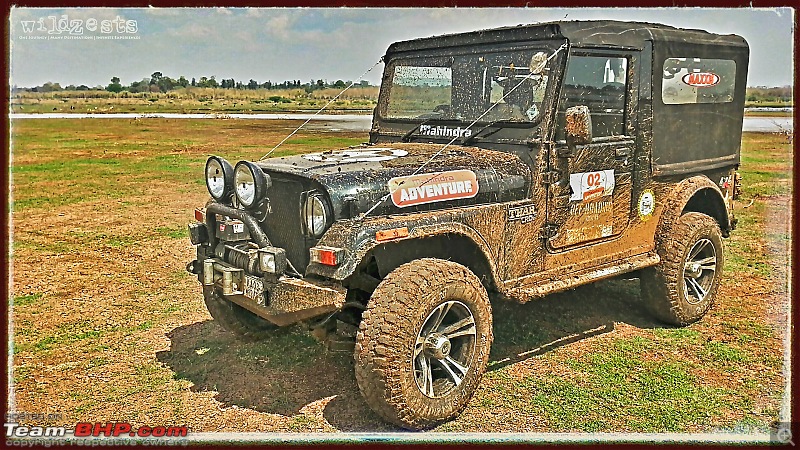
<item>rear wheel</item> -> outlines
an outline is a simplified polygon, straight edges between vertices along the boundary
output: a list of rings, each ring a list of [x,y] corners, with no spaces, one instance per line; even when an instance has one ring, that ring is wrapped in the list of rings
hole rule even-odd
[[[661,261],[660,265],[644,270],[641,279],[642,296],[649,310],[660,320],[673,325],[683,326],[697,321],[710,309],[716,296],[721,276],[724,259],[721,232],[716,221],[709,216],[701,213],[689,212],[680,217],[666,236],[662,236],[657,248]]]
[[[204,296],[205,303],[211,315],[218,324],[225,330],[245,339],[257,339],[266,336],[279,329],[278,326],[258,316],[236,304],[221,297],[214,289],[210,289]]]
[[[420,259],[398,267],[379,284],[369,302],[358,331],[355,354],[357,383],[369,406],[386,420],[408,429],[421,429],[433,427],[458,415],[466,406],[476,389],[487,365],[492,339],[491,309],[486,291],[476,276],[465,267],[452,262],[435,259]]]

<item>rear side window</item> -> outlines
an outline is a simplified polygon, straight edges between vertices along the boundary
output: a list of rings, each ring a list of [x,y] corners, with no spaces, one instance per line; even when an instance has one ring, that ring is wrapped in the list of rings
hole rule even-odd
[[[662,80],[662,100],[664,104],[726,103],[733,101],[735,85],[736,65],[735,61],[722,59],[680,58],[669,58],[664,61]]]

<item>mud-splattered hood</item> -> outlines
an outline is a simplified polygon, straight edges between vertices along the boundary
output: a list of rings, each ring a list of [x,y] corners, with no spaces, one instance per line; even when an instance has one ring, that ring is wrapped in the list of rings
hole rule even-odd
[[[353,147],[324,152],[268,159],[257,163],[263,169],[277,178],[286,174],[310,179],[329,196],[336,218],[346,218],[368,210],[389,194],[372,213],[376,215],[398,213],[486,203],[510,201],[525,198],[529,192],[531,178],[530,169],[516,155],[471,147],[452,146],[441,151],[443,144],[392,143],[383,145]]]

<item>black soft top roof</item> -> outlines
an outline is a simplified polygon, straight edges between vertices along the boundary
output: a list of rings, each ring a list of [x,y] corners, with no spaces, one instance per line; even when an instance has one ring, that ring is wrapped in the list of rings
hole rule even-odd
[[[387,55],[399,52],[413,51],[480,44],[494,44],[549,39],[568,39],[573,47],[591,47],[602,46],[642,48],[644,41],[651,41],[655,43],[676,43],[716,45],[748,48],[747,43],[742,37],[735,35],[722,35],[694,29],[682,29],[662,24],[635,22],[611,21],[561,21],[527,25],[522,25],[483,30],[457,34],[444,35],[393,43],[387,51]]]

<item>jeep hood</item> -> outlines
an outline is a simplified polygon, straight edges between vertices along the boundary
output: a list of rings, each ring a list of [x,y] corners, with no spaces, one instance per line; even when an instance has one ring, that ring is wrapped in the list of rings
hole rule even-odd
[[[267,173],[276,178],[284,176],[308,178],[330,197],[336,219],[352,217],[368,210],[380,202],[370,215],[383,215],[523,199],[529,195],[531,176],[529,167],[519,158],[512,154],[471,147],[451,146],[442,150],[443,144],[393,143],[382,145],[366,145],[323,152],[268,159],[256,163]]]

